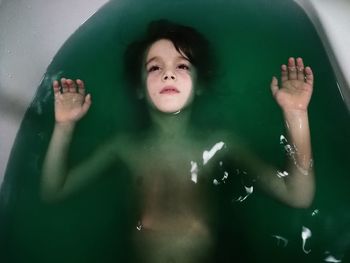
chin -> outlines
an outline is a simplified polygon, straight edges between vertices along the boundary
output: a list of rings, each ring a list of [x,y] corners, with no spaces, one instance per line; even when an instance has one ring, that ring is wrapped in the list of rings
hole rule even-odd
[[[158,109],[158,111],[159,111],[166,114],[175,114],[179,113],[182,109],[183,108],[177,108],[175,109],[171,108],[173,109]]]
[[[178,113],[183,110],[183,107],[161,107],[157,108],[159,107],[155,108],[160,112],[167,114],[174,114]]]
[[[180,105],[176,104],[178,105],[156,105],[155,109],[156,108],[159,111],[164,113],[171,114],[177,113],[183,110],[184,106],[185,105]]]

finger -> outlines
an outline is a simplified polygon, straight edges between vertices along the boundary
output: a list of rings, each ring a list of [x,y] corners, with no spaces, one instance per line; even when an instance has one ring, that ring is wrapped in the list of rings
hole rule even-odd
[[[305,79],[304,66],[303,59],[299,57],[299,58],[296,59],[297,76],[297,79],[300,80],[304,81]]]
[[[297,75],[296,68],[295,59],[292,57],[291,56],[288,60],[288,76],[290,80],[295,80],[297,79]]]
[[[82,106],[82,111],[83,109],[84,114],[88,111],[91,105],[91,95],[89,94],[88,93],[85,97],[85,98],[84,102]]]
[[[56,79],[54,82],[53,80],[53,89],[55,98],[56,97],[56,95],[57,97],[60,92],[60,88],[59,83]]]
[[[273,96],[275,96],[275,95],[277,92],[279,88],[278,87],[278,81],[276,77],[274,75],[273,77],[270,85],[271,91]]]
[[[288,71],[287,66],[283,64],[281,67],[281,81],[283,82],[288,80]]]
[[[62,93],[68,92],[69,88],[68,89],[67,79],[63,78],[61,78],[61,81]]]
[[[68,91],[72,93],[74,93],[78,90],[76,90],[76,85],[74,81],[70,79],[67,80],[68,87]]]
[[[78,92],[83,95],[85,95],[85,85],[83,81],[79,79],[77,79],[76,82],[78,86]]]
[[[314,76],[311,68],[310,67],[306,67],[305,70],[305,79],[306,83],[311,84],[309,85],[313,86],[314,80]]]

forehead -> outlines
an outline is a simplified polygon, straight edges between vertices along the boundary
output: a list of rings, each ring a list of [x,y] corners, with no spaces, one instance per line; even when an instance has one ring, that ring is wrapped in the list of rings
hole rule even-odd
[[[183,58],[187,59],[186,55],[177,51],[174,45],[170,40],[164,39],[160,39],[153,43],[149,48],[146,56],[146,60],[149,61],[150,59],[159,58],[179,58],[179,59]]]

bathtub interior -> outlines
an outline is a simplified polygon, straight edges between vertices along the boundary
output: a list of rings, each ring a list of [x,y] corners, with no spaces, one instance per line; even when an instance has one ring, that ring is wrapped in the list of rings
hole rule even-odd
[[[314,25],[322,41],[335,73],[343,99],[347,106],[350,112],[350,76],[349,72],[350,64],[350,53],[348,49],[350,42],[347,32],[350,22],[349,14],[350,10],[350,2],[346,0],[328,1],[330,0],[295,0],[304,10]]]
[[[1,191],[1,239],[3,251],[0,257],[11,262],[100,262],[127,261],[131,251],[127,249],[128,235],[126,231],[131,223],[128,219],[128,191],[130,184],[127,169],[118,163],[118,176],[108,176],[64,202],[55,204],[44,204],[39,197],[40,169],[53,127],[53,100],[50,84],[53,79],[64,75],[85,80],[94,100],[94,108],[78,126],[70,157],[72,163],[78,162],[116,131],[132,130],[141,119],[126,96],[122,75],[122,56],[126,45],[143,31],[147,21],[166,17],[172,20],[193,26],[206,35],[212,42],[220,64],[215,87],[204,95],[195,110],[196,125],[205,128],[233,129],[260,155],[277,166],[282,166],[284,157],[278,140],[283,131],[282,115],[269,94],[269,84],[272,75],[279,75],[279,66],[290,56],[301,56],[313,69],[316,75],[315,91],[309,111],[317,182],[316,198],[310,209],[293,209],[280,204],[257,190],[243,202],[231,202],[235,193],[228,197],[223,195],[223,207],[228,208],[222,216],[226,232],[221,243],[217,263],[238,260],[246,262],[317,262],[335,259],[346,261],[349,257],[350,233],[348,206],[349,198],[347,192],[348,154],[350,129],[348,112],[337,87],[337,82],[326,52],[314,27],[300,7],[291,1],[280,1],[276,3],[260,0],[254,1],[254,7],[246,1],[190,1],[168,1],[148,0],[136,5],[127,1],[110,1],[73,33],[59,50],[50,64],[23,119],[12,150]]]

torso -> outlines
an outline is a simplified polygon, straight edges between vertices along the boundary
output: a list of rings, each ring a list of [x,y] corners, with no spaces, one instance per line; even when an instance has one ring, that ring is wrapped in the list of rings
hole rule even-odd
[[[216,143],[195,140],[181,141],[175,141],[167,144],[146,140],[142,142],[135,142],[124,152],[127,163],[135,179],[136,193],[140,208],[138,222],[135,226],[134,238],[135,246],[142,262],[179,262],[183,263],[190,262],[204,262],[209,256],[213,243],[213,239],[209,224],[212,214],[208,192],[208,176],[213,168],[209,163],[204,166],[202,156],[204,150],[208,150]],[[198,170],[194,169],[197,164]]]

